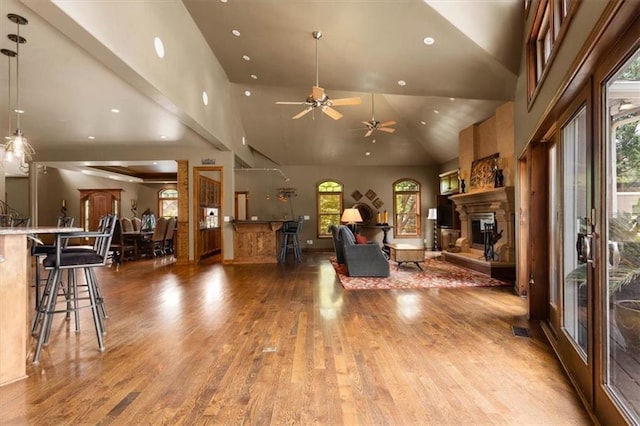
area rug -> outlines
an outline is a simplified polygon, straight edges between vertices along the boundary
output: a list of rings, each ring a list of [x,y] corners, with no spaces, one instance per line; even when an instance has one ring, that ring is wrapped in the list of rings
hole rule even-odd
[[[330,260],[344,288],[348,290],[408,289],[413,288],[445,288],[478,287],[513,286],[512,283],[501,281],[471,270],[460,267],[438,259],[427,259],[421,264],[423,271],[419,270],[415,264],[404,264],[399,267],[395,262],[390,262],[390,276],[385,278],[371,277],[348,277],[345,265],[339,265],[334,256]]]

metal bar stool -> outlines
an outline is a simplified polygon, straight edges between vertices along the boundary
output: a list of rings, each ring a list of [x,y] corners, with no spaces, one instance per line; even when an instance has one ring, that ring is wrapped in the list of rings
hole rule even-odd
[[[103,337],[105,330],[103,319],[106,315],[103,298],[100,291],[94,268],[106,265],[115,226],[118,219],[116,215],[108,215],[101,219],[101,229],[97,232],[83,232],[60,234],[56,235],[56,251],[47,255],[43,262],[45,269],[50,272],[37,311],[32,330],[38,337],[32,363],[38,364],[41,353],[42,346],[48,344],[54,314],[63,313],[69,318],[71,312],[74,312],[76,321],[76,332],[80,331],[78,309],[91,308],[97,338],[100,351],[105,349]],[[63,240],[72,238],[94,238],[94,248],[64,248]],[[87,296],[80,296],[78,290],[79,284],[75,273],[79,268],[83,270],[85,279]],[[63,283],[62,274],[65,269],[70,272],[67,282]],[[64,297],[64,308],[58,308],[58,296]]]
[[[299,236],[302,226],[303,218],[299,217],[297,221],[287,221],[283,223],[282,231],[282,240],[279,259],[281,263],[285,262],[289,247],[293,248],[293,253],[296,261],[301,261],[302,251],[299,240]]]

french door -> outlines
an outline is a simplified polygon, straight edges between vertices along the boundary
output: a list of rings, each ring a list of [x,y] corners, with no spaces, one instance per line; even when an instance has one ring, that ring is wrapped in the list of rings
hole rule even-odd
[[[594,232],[594,198],[595,180],[592,172],[594,159],[592,147],[588,90],[583,90],[583,95],[568,109],[548,150],[550,192],[549,197],[549,318],[548,322],[556,337],[557,348],[584,399],[591,403],[593,399],[593,321],[592,297],[596,266],[593,254]]]
[[[548,144],[547,155],[549,192],[548,201],[549,243],[548,266],[549,294],[547,326],[552,332],[558,354],[584,400],[604,424],[640,423],[640,326],[636,323],[640,314],[640,41],[635,41],[635,52],[603,62],[604,70],[597,74],[576,97],[557,123],[557,129]]]

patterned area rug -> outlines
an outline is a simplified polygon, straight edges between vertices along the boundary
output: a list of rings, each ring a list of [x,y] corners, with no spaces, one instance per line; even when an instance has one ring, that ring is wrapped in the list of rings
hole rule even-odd
[[[390,276],[386,278],[368,277],[349,277],[346,270],[346,266],[337,264],[336,258],[331,256],[330,260],[344,288],[348,290],[366,290],[389,289],[418,288],[448,288],[471,287],[504,286],[513,286],[513,283],[501,281],[477,272],[457,266],[447,262],[436,259],[426,259],[422,265],[423,271],[419,270],[415,264],[403,264],[399,268],[395,262],[390,261]]]

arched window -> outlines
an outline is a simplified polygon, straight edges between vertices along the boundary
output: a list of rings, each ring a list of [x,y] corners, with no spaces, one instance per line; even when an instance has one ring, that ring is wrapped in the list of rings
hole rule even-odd
[[[159,191],[158,196],[158,211],[159,217],[177,217],[178,213],[178,193],[177,189],[172,188],[168,189],[163,189]]]
[[[343,208],[343,185],[337,181],[327,180],[317,184],[317,209],[318,225],[317,232],[318,238],[331,238],[331,233],[327,230],[331,224],[340,225],[340,219]]]
[[[393,186],[394,198],[394,237],[421,237],[421,201],[420,197],[421,191],[421,186],[417,181],[410,179],[405,179],[394,182]]]

